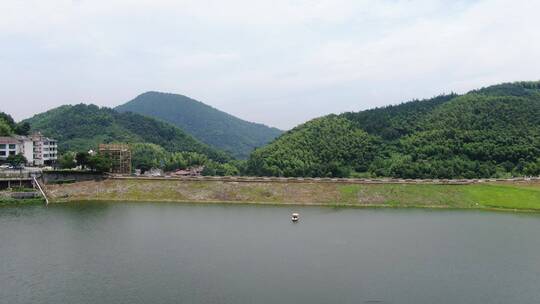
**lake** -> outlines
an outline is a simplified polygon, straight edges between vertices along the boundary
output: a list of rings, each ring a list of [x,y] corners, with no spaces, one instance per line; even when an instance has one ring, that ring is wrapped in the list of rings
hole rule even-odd
[[[71,203],[48,206],[0,206],[0,303],[278,303],[475,303],[539,303],[540,297],[540,215],[473,211],[384,209],[339,209],[314,207],[235,205],[198,205],[167,203]],[[290,214],[297,210],[302,218],[295,224],[290,221]]]

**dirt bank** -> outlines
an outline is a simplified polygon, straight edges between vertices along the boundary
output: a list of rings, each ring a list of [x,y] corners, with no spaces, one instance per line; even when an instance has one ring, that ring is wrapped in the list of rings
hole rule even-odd
[[[540,182],[536,181],[527,182],[454,185],[412,184],[361,184],[305,182],[281,183],[271,182],[203,181],[193,181],[170,179],[108,179],[101,181],[88,181],[59,185],[48,185],[46,191],[52,202],[60,202],[100,200],[111,201],[165,201],[214,203],[212,202],[287,204],[364,206],[403,207],[466,208],[501,208],[531,210],[540,210]]]

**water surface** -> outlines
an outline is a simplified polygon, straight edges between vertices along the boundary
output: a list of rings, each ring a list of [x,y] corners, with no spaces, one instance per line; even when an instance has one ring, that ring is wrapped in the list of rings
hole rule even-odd
[[[323,303],[538,303],[540,298],[540,215],[469,211],[459,211],[338,209],[311,207],[241,206],[172,204],[164,203],[85,203],[48,206],[14,206],[0,207],[0,303]],[[290,213],[299,210],[302,219],[297,225],[290,222]]]

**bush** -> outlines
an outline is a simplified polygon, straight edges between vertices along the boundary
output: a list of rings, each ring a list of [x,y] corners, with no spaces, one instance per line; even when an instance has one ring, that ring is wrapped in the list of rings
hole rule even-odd
[[[91,169],[93,171],[102,173],[106,172],[110,172],[112,167],[112,161],[107,157],[100,155],[94,155],[96,156],[91,156],[88,160],[88,165]]]
[[[58,159],[58,163],[62,169],[71,169],[76,167],[77,165],[75,158],[75,153],[73,152],[66,152]]]
[[[17,154],[15,155],[11,155],[7,158],[6,162],[12,165],[13,166],[18,166],[23,165],[27,163],[27,160],[23,154]]]

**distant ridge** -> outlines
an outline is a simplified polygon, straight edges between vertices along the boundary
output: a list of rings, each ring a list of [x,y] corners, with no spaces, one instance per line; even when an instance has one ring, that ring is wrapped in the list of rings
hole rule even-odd
[[[282,134],[281,130],[261,124],[246,121],[224,112],[186,96],[175,94],[155,92],[151,91],[142,94],[128,102],[115,108],[118,112],[132,112],[162,120],[178,127],[202,142],[217,148],[231,153],[234,157],[242,159],[247,157],[255,148],[263,146]]]
[[[352,112],[339,115],[330,115],[307,122],[285,133],[270,144],[255,151],[247,162],[250,174],[276,176],[310,176],[314,177],[335,176],[345,177],[352,176],[377,176],[407,178],[457,178],[536,176],[540,175],[540,82],[517,82],[496,85],[469,92],[463,95],[452,94],[359,112]]]
[[[123,142],[132,143],[151,143],[159,145],[171,152],[187,151],[201,153],[214,160],[223,161],[230,159],[228,155],[209,146],[195,139],[177,127],[155,119],[134,113],[121,113],[109,108],[92,105],[79,104],[75,105],[65,105],[34,116],[24,121],[30,124],[32,130],[38,130],[49,136],[58,140],[60,152],[73,151],[87,151],[91,149],[96,149],[99,143]]]

